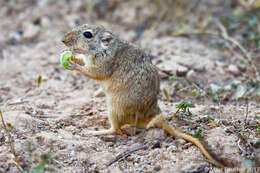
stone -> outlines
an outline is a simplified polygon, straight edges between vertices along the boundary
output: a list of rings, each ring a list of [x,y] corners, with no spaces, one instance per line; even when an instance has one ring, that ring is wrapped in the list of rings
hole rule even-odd
[[[161,166],[160,165],[156,165],[154,168],[154,172],[155,171],[157,172],[161,170]]]
[[[245,72],[247,69],[247,68],[246,64],[240,64],[242,63],[238,64],[238,68],[241,72]]]
[[[185,76],[188,71],[188,68],[184,66],[178,66],[176,72],[177,75],[180,76]]]
[[[25,23],[24,26],[24,31],[22,37],[24,40],[28,40],[31,41],[35,39],[36,39],[40,32],[40,30],[39,26],[34,25],[31,23]]]
[[[160,148],[161,146],[161,144],[159,140],[154,140],[152,143],[152,149],[156,148]]]
[[[253,146],[256,148],[260,148],[260,138],[254,138],[252,142]]]
[[[104,97],[105,95],[105,94],[102,88],[99,88],[98,90],[94,92],[94,96],[97,97]]]
[[[236,76],[240,74],[240,71],[236,65],[232,64],[231,63],[228,67],[228,72],[232,73],[233,75],[237,75]]]
[[[206,70],[206,69],[205,65],[201,64],[198,64],[194,66],[195,71],[200,72],[205,72]]]
[[[169,77],[170,76],[165,73],[161,71],[158,72],[160,79],[168,79]]]
[[[184,141],[186,140],[179,138],[181,139],[176,139],[175,142],[177,145],[183,145],[187,143],[187,141]]]
[[[178,151],[178,147],[177,149],[176,145],[172,145],[167,148],[167,152],[171,153],[172,152],[177,152]]]
[[[43,27],[48,27],[50,25],[50,21],[49,18],[48,18],[44,16],[40,18],[40,26]]]
[[[191,70],[187,73],[186,78],[189,82],[196,82],[197,78],[197,75],[195,71],[193,70]]]

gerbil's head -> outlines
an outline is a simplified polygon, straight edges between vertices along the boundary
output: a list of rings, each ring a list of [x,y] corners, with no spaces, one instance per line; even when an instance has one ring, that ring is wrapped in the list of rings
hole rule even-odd
[[[112,33],[108,31],[104,28],[105,27],[92,25],[84,24],[74,29],[63,37],[62,42],[74,52],[77,53],[84,54],[95,53],[99,52],[106,55],[111,55],[115,52],[113,52],[117,46],[117,37],[112,34]]]

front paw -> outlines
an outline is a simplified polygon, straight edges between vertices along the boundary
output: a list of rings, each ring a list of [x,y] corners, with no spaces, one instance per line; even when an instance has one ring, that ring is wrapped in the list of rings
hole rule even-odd
[[[75,62],[70,59],[67,61],[67,68],[65,69],[72,70],[79,70],[80,68],[80,66]]]
[[[83,64],[85,63],[81,60],[83,59],[79,59],[75,57],[72,53],[73,52],[67,51],[66,51],[62,53],[60,57],[60,61],[63,67],[68,70],[81,70],[81,66],[85,65]]]

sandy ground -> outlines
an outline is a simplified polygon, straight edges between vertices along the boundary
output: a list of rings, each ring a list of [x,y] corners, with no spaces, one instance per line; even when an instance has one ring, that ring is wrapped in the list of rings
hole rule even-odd
[[[204,141],[217,158],[231,167],[247,167],[242,158],[259,155],[259,148],[251,148],[250,152],[243,148],[237,134],[243,130],[246,111],[245,100],[233,101],[228,94],[224,101],[214,102],[212,98],[208,96],[195,97],[192,93],[194,87],[207,91],[209,85],[213,83],[223,86],[234,80],[242,79],[242,74],[235,75],[228,70],[228,65],[236,63],[236,57],[230,57],[223,61],[224,52],[210,48],[197,40],[184,37],[158,36],[154,30],[138,39],[137,32],[127,25],[135,17],[132,9],[119,11],[118,18],[124,25],[97,18],[96,13],[90,15],[89,10],[85,11],[80,1],[69,2],[63,1],[32,1],[16,3],[16,1],[2,1],[0,5],[0,70],[0,109],[2,110],[5,122],[9,124],[20,166],[25,170],[36,167],[39,162],[39,154],[51,151],[55,153],[55,158],[46,167],[45,172],[177,172],[208,172],[212,173],[221,171],[210,164],[195,146],[181,139],[173,139],[157,129],[147,131],[143,130],[136,135],[112,136],[103,136],[97,137],[84,135],[87,130],[95,130],[109,128],[109,123],[107,117],[107,110],[104,96],[96,97],[95,93],[99,88],[98,83],[75,72],[68,71],[62,68],[59,61],[59,54],[65,49],[60,40],[65,33],[78,24],[86,23],[101,24],[111,29],[123,39],[134,42],[153,55],[153,62],[161,71],[161,88],[167,90],[171,100],[168,102],[161,92],[159,104],[165,115],[171,117],[176,110],[175,105],[184,99],[196,105],[191,111],[193,115],[182,120],[176,119],[174,124],[184,131],[191,132],[189,125],[197,126],[204,129],[201,135]],[[12,154],[9,149],[8,138],[0,122],[0,172],[20,172],[14,163]],[[260,114],[259,97],[255,96],[249,99],[248,126],[259,126],[259,120],[254,117]],[[151,144],[148,148],[139,150],[107,167],[108,163],[119,155],[145,143]],[[179,80],[169,80],[167,73],[173,73],[184,68],[188,74]],[[209,125],[209,122],[201,120],[208,116],[213,117],[216,125]],[[248,128],[248,138],[253,139],[256,134],[254,130]],[[41,85],[37,88],[37,79],[40,75],[42,79]],[[33,146],[32,152],[28,148],[28,142]],[[182,85],[182,89],[178,91],[178,85]],[[255,162],[255,166],[259,166],[259,160]],[[127,13],[127,18],[121,18]]]

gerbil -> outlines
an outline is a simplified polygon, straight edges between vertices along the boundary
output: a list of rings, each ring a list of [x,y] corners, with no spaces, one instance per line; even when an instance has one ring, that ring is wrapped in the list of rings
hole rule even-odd
[[[106,97],[111,128],[107,130],[97,131],[90,131],[89,134],[97,135],[106,134],[121,133],[120,129],[123,125],[127,124],[149,128],[153,126],[161,128],[174,137],[178,136],[196,145],[207,158],[215,165],[222,168],[224,167],[221,163],[217,162],[206,150],[197,138],[177,130],[172,127],[166,122],[163,120],[160,109],[157,103],[160,86],[160,81],[156,67],[152,64],[150,56],[136,46],[120,39],[111,32],[100,26],[99,26],[85,24],[74,29],[65,35],[62,41],[74,53],[84,54],[87,57],[83,59],[85,65],[79,64],[75,61],[71,61],[69,65],[69,70],[76,70],[88,77],[101,82],[103,86]]]

